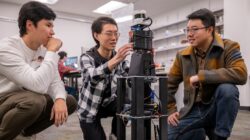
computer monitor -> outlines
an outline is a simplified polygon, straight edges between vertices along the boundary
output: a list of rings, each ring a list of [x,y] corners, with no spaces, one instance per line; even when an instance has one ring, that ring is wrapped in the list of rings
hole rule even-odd
[[[64,64],[66,66],[76,69],[78,68],[78,57],[76,56],[72,56],[74,57],[67,57],[67,58]]]

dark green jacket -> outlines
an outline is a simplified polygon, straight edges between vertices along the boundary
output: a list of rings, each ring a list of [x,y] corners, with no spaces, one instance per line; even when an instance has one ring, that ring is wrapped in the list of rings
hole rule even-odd
[[[243,59],[240,52],[240,47],[238,43],[226,39],[222,40],[216,33],[211,46],[208,51],[205,60],[205,70],[199,70],[197,65],[195,56],[192,45],[182,50],[177,53],[176,58],[172,67],[170,70],[168,77],[168,113],[169,115],[177,111],[175,95],[176,92],[180,83],[184,81],[184,107],[180,111],[180,119],[184,116],[189,112],[193,105],[195,100],[195,89],[191,88],[189,82],[189,78],[194,75],[198,74],[199,79],[202,90],[201,98],[203,103],[210,103],[215,90],[219,84],[224,83],[229,83],[237,85],[242,85],[246,83],[247,79],[247,69]]]

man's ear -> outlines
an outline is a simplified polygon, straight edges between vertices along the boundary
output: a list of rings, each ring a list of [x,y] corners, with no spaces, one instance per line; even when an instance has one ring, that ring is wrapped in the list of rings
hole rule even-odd
[[[34,27],[34,25],[32,21],[31,20],[27,20],[26,23],[26,30],[27,32],[33,29]]]
[[[99,41],[99,34],[95,32],[94,34],[94,38]]]
[[[95,31],[94,33],[94,37],[97,41],[98,39],[98,35]]]
[[[207,28],[210,33],[212,34],[215,29],[215,28],[211,26]]]

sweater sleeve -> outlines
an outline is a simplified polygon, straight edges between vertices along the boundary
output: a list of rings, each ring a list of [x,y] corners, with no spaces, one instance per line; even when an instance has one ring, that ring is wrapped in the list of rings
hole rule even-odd
[[[227,40],[223,43],[225,43],[225,49],[224,64],[225,66],[221,68],[217,69],[207,70],[200,70],[198,74],[200,82],[203,83],[208,84],[225,83],[229,83],[242,85],[246,83],[247,79],[247,69],[241,54],[240,51],[240,47],[238,43],[231,41]]]
[[[53,80],[55,79],[58,69],[57,70],[58,64],[58,55],[54,52],[46,52],[44,60],[41,64],[41,66],[37,69],[36,70],[29,65],[26,61],[24,56],[23,55],[20,51],[21,50],[10,48],[12,49],[1,48],[0,53],[0,73],[5,76],[5,77],[19,86],[38,93],[47,93],[50,86]]]
[[[53,100],[60,98],[66,100],[67,93],[66,93],[63,81],[62,81],[58,72],[57,70],[55,73],[55,77],[51,84],[50,85],[47,93],[53,98]]]
[[[168,112],[169,115],[177,111],[176,100],[175,95],[178,89],[180,83],[183,81],[182,74],[181,62],[180,61],[179,55],[177,52],[176,57],[176,58],[173,64],[173,65],[170,70],[168,77],[168,102],[167,106]]]

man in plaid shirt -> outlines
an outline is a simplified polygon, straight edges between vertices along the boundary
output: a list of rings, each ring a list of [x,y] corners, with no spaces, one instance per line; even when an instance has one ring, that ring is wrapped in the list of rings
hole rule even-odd
[[[78,107],[78,114],[80,121],[81,128],[83,132],[85,140],[105,140],[106,138],[105,133],[101,124],[100,119],[110,116],[113,116],[112,125],[112,137],[116,137],[116,101],[117,81],[117,77],[127,75],[128,68],[127,64],[124,60],[129,53],[129,51],[132,51],[132,44],[126,44],[119,48],[117,52],[114,51],[119,35],[117,24],[112,18],[106,17],[101,17],[93,22],[92,27],[92,35],[97,45],[91,49],[81,56],[81,64],[83,79],[83,85],[81,89],[79,98]]]

